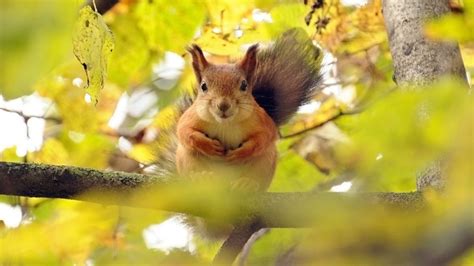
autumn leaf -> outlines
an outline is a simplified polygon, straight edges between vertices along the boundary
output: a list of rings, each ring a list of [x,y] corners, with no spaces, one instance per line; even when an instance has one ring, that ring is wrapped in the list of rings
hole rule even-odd
[[[100,14],[92,10],[90,6],[86,6],[80,10],[79,18],[76,23],[75,32],[73,39],[73,51],[76,57],[82,65],[86,73],[87,81],[86,88],[88,93],[91,97],[93,102],[97,104],[98,98],[98,94],[103,87],[107,71],[107,60],[114,48],[114,39],[113,35]]]

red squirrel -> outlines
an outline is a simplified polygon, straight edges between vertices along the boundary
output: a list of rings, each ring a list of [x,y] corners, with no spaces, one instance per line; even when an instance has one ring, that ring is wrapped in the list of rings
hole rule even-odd
[[[177,127],[178,146],[176,152],[176,164],[179,175],[186,176],[201,172],[209,172],[227,179],[233,187],[263,191],[269,187],[275,171],[277,157],[276,142],[279,136],[278,127],[286,122],[297,111],[298,107],[310,100],[316,90],[321,79],[320,68],[322,53],[320,49],[316,47],[302,30],[293,29],[286,32],[272,44],[262,50],[257,44],[250,46],[241,61],[230,64],[215,64],[208,62],[199,46],[193,44],[188,50],[192,57],[192,64],[198,85],[196,98],[179,119]]]

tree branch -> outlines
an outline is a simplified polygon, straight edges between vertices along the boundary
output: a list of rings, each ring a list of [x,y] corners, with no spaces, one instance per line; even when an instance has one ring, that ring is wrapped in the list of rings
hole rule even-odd
[[[339,208],[347,210],[351,210],[360,204],[364,206],[390,206],[404,208],[421,208],[424,204],[422,194],[418,192],[402,193],[310,193],[312,192],[241,194],[235,192],[223,194],[212,190],[203,190],[188,181],[182,182],[171,179],[139,174],[119,172],[106,172],[90,169],[77,167],[4,162],[0,162],[0,194],[36,197],[75,199],[106,204],[121,205],[156,209],[182,213],[218,220],[234,224],[244,224],[253,221],[257,216],[263,227],[312,227],[312,222],[328,215],[328,208]]]
[[[357,108],[356,109],[348,111],[343,111],[339,109],[334,115],[323,121],[321,121],[299,131],[284,135],[279,138],[283,139],[286,139],[295,137],[321,127],[326,124],[335,120],[341,117],[341,116],[345,116],[358,114],[364,109],[360,108],[361,109]]]
[[[236,256],[240,253],[244,246],[253,234],[264,227],[258,220],[247,224],[236,226],[229,236],[225,241],[214,258],[213,264],[218,265],[229,264],[235,260]]]
[[[32,118],[36,118],[46,120],[52,121],[57,123],[61,123],[62,121],[61,119],[56,117],[52,117],[36,115],[25,115],[23,111],[13,110],[8,109],[3,107],[0,107],[0,110],[3,111],[16,114],[20,116],[26,121],[27,121]]]
[[[247,265],[247,259],[254,244],[261,238],[268,233],[272,229],[267,228],[263,228],[254,233],[244,245],[240,254],[238,264],[239,266],[243,266]]]

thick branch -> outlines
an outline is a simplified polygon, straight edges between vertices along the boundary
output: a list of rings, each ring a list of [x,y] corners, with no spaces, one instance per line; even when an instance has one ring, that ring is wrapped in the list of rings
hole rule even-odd
[[[389,206],[405,208],[418,208],[424,205],[421,193],[329,193],[261,193],[257,195],[230,193],[224,194],[212,191],[196,191],[196,185],[146,175],[118,172],[104,172],[96,170],[76,167],[0,162],[0,194],[37,197],[76,199],[107,204],[124,205],[157,209],[194,215],[234,223],[243,223],[254,220],[256,216],[265,227],[303,227],[312,226],[311,222],[327,216],[331,209],[336,207],[352,211],[357,206]],[[97,193],[84,194],[92,190]]]

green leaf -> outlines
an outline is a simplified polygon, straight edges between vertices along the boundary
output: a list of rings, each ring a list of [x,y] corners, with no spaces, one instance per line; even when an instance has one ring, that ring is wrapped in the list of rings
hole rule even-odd
[[[100,14],[94,11],[88,6],[86,6],[80,10],[80,14],[75,29],[75,34],[73,38],[73,50],[75,55],[85,70],[87,78],[87,92],[92,98],[93,102],[97,103],[98,99],[98,94],[103,87],[107,71],[107,60],[114,48],[114,38],[112,33],[107,26]]]

